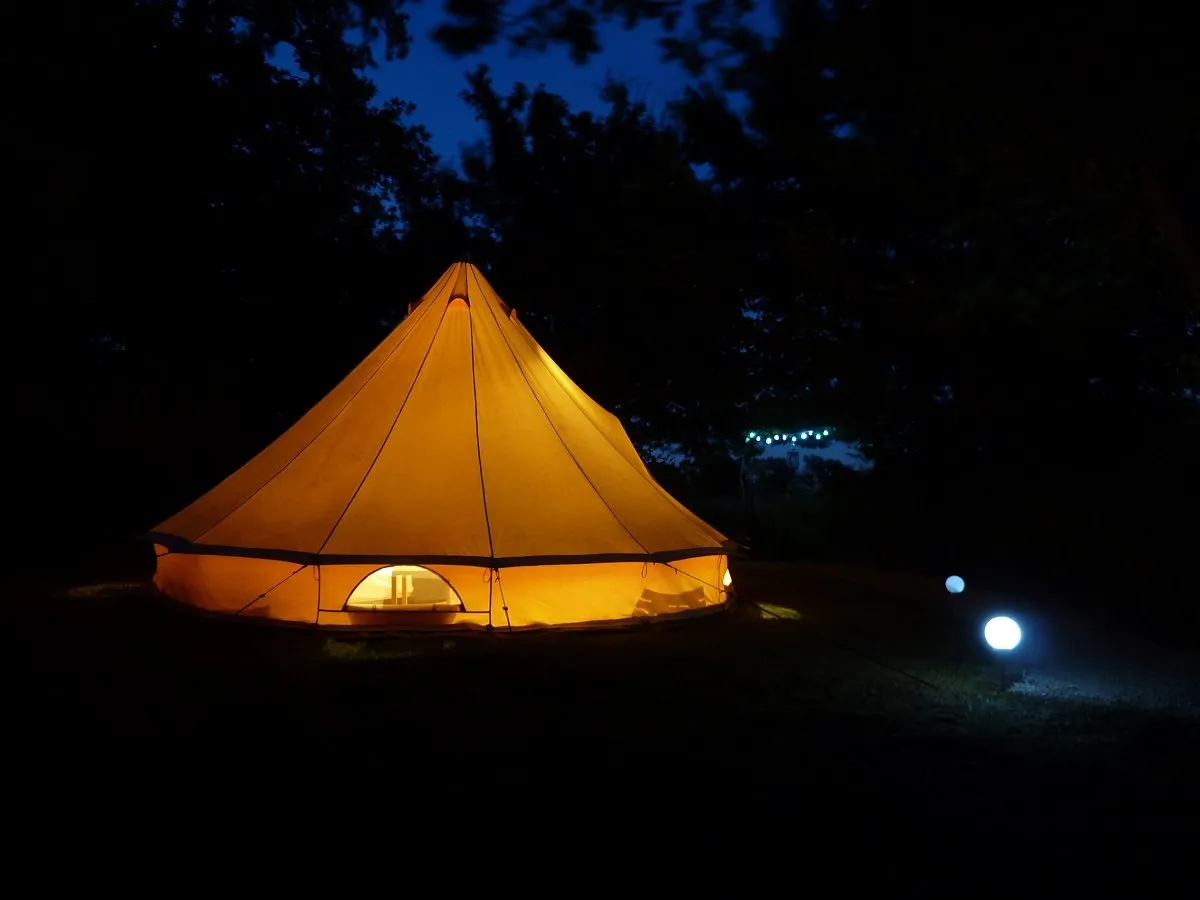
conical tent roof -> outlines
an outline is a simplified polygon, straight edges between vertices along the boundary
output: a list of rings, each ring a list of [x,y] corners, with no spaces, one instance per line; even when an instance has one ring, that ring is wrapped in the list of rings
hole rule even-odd
[[[154,530],[150,537],[174,552],[246,556],[306,563],[460,564],[490,567],[645,560],[662,562],[724,552],[727,539],[678,503],[650,476],[619,421],[577,387],[540,347],[472,264],[453,264],[396,329],[336,387],[291,428],[230,477]]]

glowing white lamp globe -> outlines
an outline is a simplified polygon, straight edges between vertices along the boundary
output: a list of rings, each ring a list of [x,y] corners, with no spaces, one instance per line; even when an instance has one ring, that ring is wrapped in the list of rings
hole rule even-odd
[[[726,568],[722,581],[723,587],[727,589],[732,586],[732,578],[730,570]]]
[[[1008,651],[1014,649],[1020,642],[1022,637],[1021,630],[1017,622],[1008,616],[1000,616],[991,618],[986,624],[984,630],[984,638],[986,642],[993,650],[1002,651]]]
[[[953,594],[961,593],[965,588],[965,582],[963,578],[956,575],[952,575],[946,579],[945,584],[946,590]]]

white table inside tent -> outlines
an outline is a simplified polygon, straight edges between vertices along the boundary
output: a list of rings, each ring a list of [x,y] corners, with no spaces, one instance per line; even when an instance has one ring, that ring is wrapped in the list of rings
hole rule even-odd
[[[460,600],[449,584],[435,573],[418,566],[399,565],[382,567],[364,578],[355,589],[347,602],[347,608],[361,610],[404,610],[417,611],[456,610],[461,608]]]

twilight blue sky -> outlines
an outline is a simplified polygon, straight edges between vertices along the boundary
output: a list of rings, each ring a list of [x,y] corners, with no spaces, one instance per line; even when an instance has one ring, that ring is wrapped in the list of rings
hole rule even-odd
[[[573,109],[604,110],[597,94],[609,75],[628,84],[633,99],[645,102],[654,113],[660,112],[668,101],[679,95],[690,79],[678,64],[661,62],[656,39],[663,33],[655,22],[627,31],[618,24],[602,27],[599,37],[603,51],[582,67],[571,62],[566,49],[558,46],[541,53],[513,56],[503,42],[480,53],[456,60],[443,53],[428,36],[432,28],[445,19],[441,2],[427,0],[412,7],[410,27],[414,40],[407,59],[388,63],[378,51],[379,67],[370,73],[379,88],[381,100],[394,96],[418,105],[413,119],[429,129],[433,148],[448,164],[457,165],[462,148],[483,137],[482,129],[458,94],[466,87],[465,74],[482,62],[489,65],[497,92],[507,94],[518,80],[533,88],[540,84],[565,98]],[[761,2],[749,22],[766,32],[774,23],[766,2]]]
[[[430,133],[432,147],[446,165],[458,166],[463,148],[484,137],[483,128],[458,94],[466,88],[466,74],[482,62],[489,66],[496,90],[505,96],[518,81],[532,88],[542,85],[565,98],[573,110],[603,111],[605,106],[598,96],[603,83],[610,77],[628,84],[632,100],[644,102],[656,115],[690,83],[690,77],[678,64],[661,62],[657,39],[663,32],[655,22],[627,31],[618,24],[602,27],[598,38],[603,51],[582,67],[573,63],[563,46],[515,57],[504,42],[473,55],[457,59],[444,54],[428,35],[445,17],[439,0],[425,0],[411,8],[412,45],[406,59],[386,62],[382,45],[375,52],[379,67],[368,72],[379,88],[378,103],[394,97],[416,104],[413,120],[425,126]],[[861,463],[850,447],[839,441],[819,450],[800,449],[802,457],[814,456],[837,459],[852,465]],[[748,22],[765,33],[773,32],[774,22],[766,2],[761,0]],[[763,449],[765,458],[786,458],[787,448],[781,445]],[[272,62],[285,68],[292,68],[290,54],[275,53]]]

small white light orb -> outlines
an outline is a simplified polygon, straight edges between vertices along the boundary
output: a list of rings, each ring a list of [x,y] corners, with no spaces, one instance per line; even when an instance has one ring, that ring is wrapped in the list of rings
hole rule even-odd
[[[751,431],[748,436],[752,439],[756,437],[757,436],[756,432]]]
[[[953,594],[961,593],[965,588],[965,582],[963,578],[957,575],[952,575],[946,579],[945,584],[946,590]]]
[[[769,445],[773,443],[772,438],[768,437],[766,440],[766,444],[768,444]]]
[[[757,436],[755,439],[756,442],[760,442],[762,441],[762,437],[761,436]]]
[[[803,440],[807,440],[808,436],[809,436],[807,432],[801,434],[801,439]]]
[[[823,435],[825,436],[829,436],[830,433],[828,429],[824,429],[823,431]]]
[[[726,568],[722,581],[723,586],[727,589],[732,586],[732,578],[730,570]]]
[[[773,439],[777,441],[778,440],[780,439],[780,435],[779,434],[775,434],[774,436],[773,434]]]
[[[993,650],[1004,651],[1012,650],[1020,643],[1022,636],[1020,627],[1014,619],[1005,616],[991,618],[986,624],[984,630],[984,638],[986,642]]]

